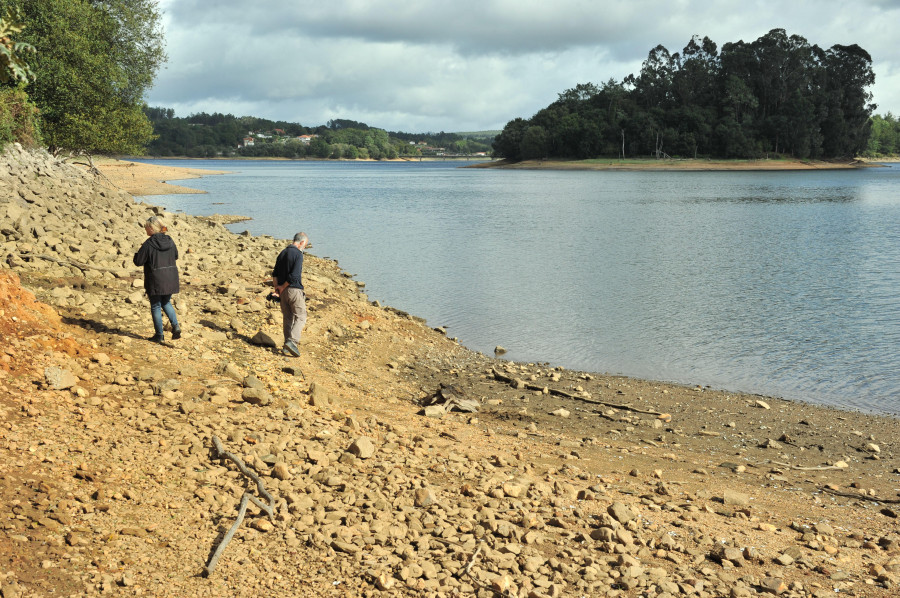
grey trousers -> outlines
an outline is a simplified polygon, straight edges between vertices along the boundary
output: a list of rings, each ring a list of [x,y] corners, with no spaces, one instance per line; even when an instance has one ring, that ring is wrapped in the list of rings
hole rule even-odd
[[[301,334],[307,318],[307,312],[304,293],[301,289],[293,288],[287,288],[280,294],[280,304],[283,317],[283,331],[285,342],[290,341],[298,345],[300,340]]]

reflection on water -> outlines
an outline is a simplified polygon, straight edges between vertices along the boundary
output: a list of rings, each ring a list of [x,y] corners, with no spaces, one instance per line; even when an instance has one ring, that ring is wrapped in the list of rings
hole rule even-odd
[[[238,213],[253,217],[232,229],[287,238],[301,228],[311,235],[316,254],[340,259],[341,266],[366,282],[370,297],[424,317],[474,349],[489,352],[499,343],[510,350],[506,358],[760,393],[873,411],[900,413],[900,308],[896,305],[900,283],[900,168],[794,172],[518,172],[458,168],[456,163],[365,163],[152,161],[235,172],[183,183],[211,193],[153,198],[171,209],[197,214]]]

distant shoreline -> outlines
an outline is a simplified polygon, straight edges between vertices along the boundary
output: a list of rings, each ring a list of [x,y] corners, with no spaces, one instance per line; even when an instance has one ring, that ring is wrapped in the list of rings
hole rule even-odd
[[[515,162],[500,160],[483,164],[471,165],[466,168],[488,168],[534,170],[604,170],[627,171],[786,171],[819,170],[837,170],[884,167],[879,163],[874,161],[853,160],[839,161],[794,160],[781,159],[757,160],[652,159],[609,159],[563,160],[554,159],[542,160],[526,160]],[[891,160],[881,160],[886,163]]]

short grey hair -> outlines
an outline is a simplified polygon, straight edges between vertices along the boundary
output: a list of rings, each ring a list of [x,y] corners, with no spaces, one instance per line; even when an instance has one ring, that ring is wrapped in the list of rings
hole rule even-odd
[[[294,235],[293,239],[293,243],[300,243],[306,241],[307,245],[309,240],[307,235],[303,232],[299,232]]]
[[[165,221],[160,217],[154,215],[146,220],[145,226],[154,234],[162,232],[167,230],[167,225]]]

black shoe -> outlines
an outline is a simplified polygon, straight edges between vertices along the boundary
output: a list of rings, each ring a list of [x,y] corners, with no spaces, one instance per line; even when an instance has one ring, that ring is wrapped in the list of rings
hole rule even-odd
[[[172,334],[171,336],[172,340],[177,340],[181,338],[181,329],[182,328],[178,327],[174,329],[173,328]]]
[[[155,336],[148,337],[146,340],[157,343],[161,343],[160,344],[164,342],[164,336],[153,335]]]

